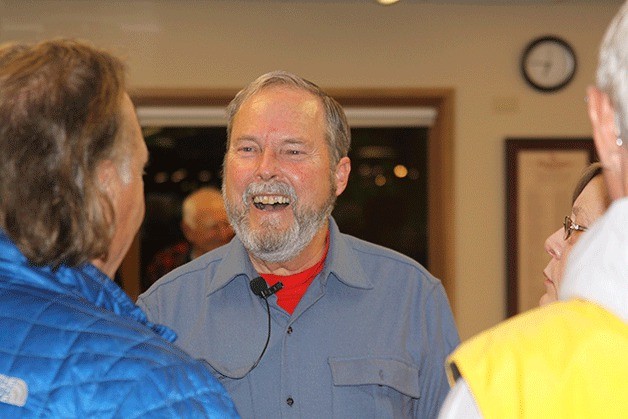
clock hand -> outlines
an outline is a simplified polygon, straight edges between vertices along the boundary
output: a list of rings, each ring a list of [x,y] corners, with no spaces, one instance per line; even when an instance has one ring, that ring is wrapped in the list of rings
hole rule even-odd
[[[548,76],[552,66],[552,51],[548,49],[547,52],[544,69],[545,71],[545,76]]]

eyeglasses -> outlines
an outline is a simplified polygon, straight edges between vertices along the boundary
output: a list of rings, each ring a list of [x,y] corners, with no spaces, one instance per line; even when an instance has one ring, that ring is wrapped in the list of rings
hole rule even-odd
[[[566,240],[570,238],[574,230],[575,231],[587,231],[588,229],[587,227],[576,224],[569,216],[566,216],[564,220],[564,240]]]

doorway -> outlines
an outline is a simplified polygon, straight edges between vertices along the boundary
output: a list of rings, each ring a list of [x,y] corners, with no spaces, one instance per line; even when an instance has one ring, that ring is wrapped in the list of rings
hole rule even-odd
[[[408,210],[415,226],[422,225],[425,230],[399,225],[391,229],[391,237],[382,239],[367,237],[369,241],[385,240],[384,245],[408,254],[413,246],[415,253],[411,256],[427,266],[431,273],[442,281],[453,308],[454,303],[453,210],[453,91],[449,89],[406,89],[400,90],[327,90],[346,108],[367,109],[373,107],[398,110],[397,115],[413,108],[431,108],[435,114],[432,126],[421,134],[405,127],[400,129],[408,131],[400,138],[413,138],[399,141],[406,147],[405,151],[392,152],[387,143],[388,134],[372,129],[360,133],[351,131],[354,138],[353,151],[361,153],[353,156],[353,169],[350,184],[356,182],[360,173],[379,189],[387,183],[402,188],[405,181],[417,181],[410,189],[403,189],[402,196],[414,197],[424,193],[427,209],[420,210],[421,202],[409,203],[410,209],[414,204],[418,210]],[[150,127],[151,123],[145,120],[146,111],[153,109],[167,118],[182,118],[189,123],[200,120],[206,124],[213,119],[223,118],[221,111],[237,91],[201,91],[141,90],[132,94],[143,127]],[[142,244],[138,236],[120,268],[125,290],[135,299],[141,291]],[[346,204],[339,199],[334,216],[339,220],[343,219],[348,206],[357,204]],[[374,209],[369,200],[369,194],[362,193],[360,207],[367,212]],[[417,156],[414,162],[395,164],[395,152],[405,157]],[[403,177],[395,175],[394,168],[401,165],[408,171]],[[376,185],[382,182],[381,171],[392,174],[381,187]],[[387,203],[378,207],[385,213],[395,206]],[[425,168],[425,175],[418,175],[410,169],[420,167]],[[357,226],[347,225],[343,229],[349,233],[359,230]],[[376,230],[368,227],[372,220],[364,225],[361,230]],[[379,156],[380,164],[375,164],[372,156]],[[415,245],[422,240],[426,243],[425,247]],[[406,149],[414,146],[424,148],[414,150]],[[379,197],[390,199],[386,192]],[[361,146],[363,136],[369,140]],[[404,169],[399,167],[398,174],[403,175]],[[412,229],[418,232],[407,235]],[[421,161],[420,154],[425,160]]]

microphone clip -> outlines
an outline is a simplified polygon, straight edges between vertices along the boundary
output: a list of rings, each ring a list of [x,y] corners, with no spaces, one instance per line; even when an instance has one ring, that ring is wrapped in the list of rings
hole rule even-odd
[[[262,277],[257,277],[250,281],[250,287],[253,293],[258,296],[264,299],[269,297],[277,292],[283,288],[283,284],[281,282],[277,282],[276,284],[271,287],[268,287],[265,281]]]

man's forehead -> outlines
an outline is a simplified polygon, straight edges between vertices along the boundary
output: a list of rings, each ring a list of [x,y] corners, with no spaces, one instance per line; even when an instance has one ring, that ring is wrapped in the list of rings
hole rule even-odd
[[[275,102],[282,105],[287,99],[297,100],[303,103],[304,106],[312,109],[322,107],[322,101],[320,97],[305,89],[295,86],[280,84],[267,86],[254,93],[243,102],[241,108],[247,106],[255,108],[269,96],[280,96],[285,100],[276,100]]]

